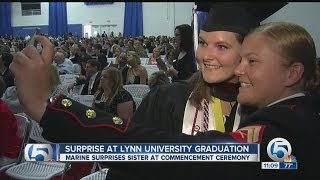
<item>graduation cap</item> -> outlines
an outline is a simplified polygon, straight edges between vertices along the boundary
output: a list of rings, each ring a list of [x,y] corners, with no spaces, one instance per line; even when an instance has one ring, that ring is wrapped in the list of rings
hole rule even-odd
[[[259,25],[261,21],[262,21],[274,13],[287,4],[286,2],[267,2],[260,3],[238,2],[221,2],[212,4],[206,20],[201,29],[208,32],[213,31],[228,31],[238,33],[244,36],[251,29]],[[200,5],[200,9],[203,10],[209,9],[204,7]]]
[[[208,2],[195,2],[195,5],[197,5],[197,9],[196,10],[198,11],[209,12],[209,11],[211,7],[212,3]]]

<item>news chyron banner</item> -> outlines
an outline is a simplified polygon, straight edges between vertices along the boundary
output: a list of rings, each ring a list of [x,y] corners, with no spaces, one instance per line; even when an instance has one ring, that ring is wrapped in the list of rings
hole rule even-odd
[[[292,149],[291,144],[285,139],[280,137],[272,139],[268,144],[267,147],[267,153],[269,157],[274,162],[261,162],[261,169],[279,169],[290,170],[294,170],[298,169],[298,165],[296,157],[292,154]]]
[[[64,162],[77,161],[93,162],[102,161],[106,162],[109,161],[174,161],[205,161],[209,162],[211,161],[234,162],[260,162],[260,148],[259,144],[233,144],[227,143],[229,144],[27,144],[24,150],[24,154],[26,161],[60,161]]]

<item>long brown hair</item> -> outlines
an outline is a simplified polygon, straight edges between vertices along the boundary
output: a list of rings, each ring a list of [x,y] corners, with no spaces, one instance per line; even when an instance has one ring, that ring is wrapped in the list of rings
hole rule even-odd
[[[101,71],[108,73],[109,77],[113,83],[112,87],[110,88],[111,90],[109,97],[106,101],[106,105],[110,105],[113,101],[115,96],[118,94],[119,90],[123,85],[122,80],[122,76],[120,70],[116,69],[118,68],[113,67],[109,66],[111,67],[106,67]],[[95,100],[99,94],[104,91],[102,88],[101,86],[95,94],[94,97]]]
[[[201,71],[197,71],[199,72],[194,73],[192,77],[189,78],[189,82],[193,88],[193,92],[190,97],[190,101],[191,105],[195,106],[196,108],[200,109],[202,108],[201,103],[205,98],[207,101],[211,101],[211,98],[210,87],[208,87],[208,85],[204,80]],[[242,35],[235,33],[236,39],[241,45],[244,39],[244,38]]]

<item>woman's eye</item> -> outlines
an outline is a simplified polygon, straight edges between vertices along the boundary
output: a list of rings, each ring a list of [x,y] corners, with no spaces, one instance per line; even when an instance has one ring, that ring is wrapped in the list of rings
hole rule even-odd
[[[253,64],[256,63],[256,60],[252,59],[250,59],[248,60],[249,64]]]
[[[224,45],[218,45],[218,47],[219,49],[224,50],[228,49],[228,47]]]
[[[200,40],[199,40],[198,44],[202,46],[205,46],[206,44],[204,41]]]

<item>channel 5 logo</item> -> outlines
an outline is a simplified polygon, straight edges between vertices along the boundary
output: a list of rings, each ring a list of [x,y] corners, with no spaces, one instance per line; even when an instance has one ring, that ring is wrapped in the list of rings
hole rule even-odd
[[[293,159],[290,159],[295,157],[291,155],[292,149],[291,145],[286,139],[282,138],[275,138],[271,140],[267,146],[267,153],[270,158],[274,161],[279,162],[284,162],[291,161],[291,163]]]
[[[25,147],[24,152],[24,156],[27,162],[28,161],[57,161],[58,157],[57,158],[57,153],[58,145],[56,144],[27,144]]]

